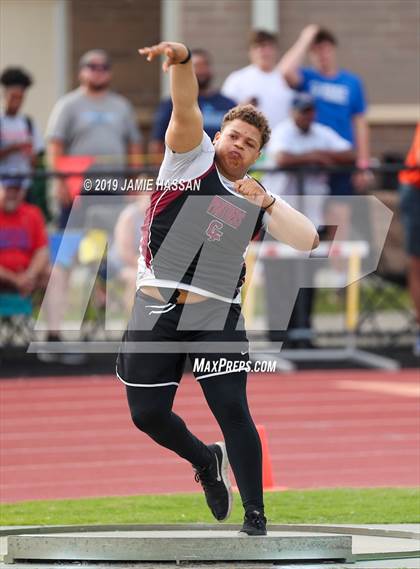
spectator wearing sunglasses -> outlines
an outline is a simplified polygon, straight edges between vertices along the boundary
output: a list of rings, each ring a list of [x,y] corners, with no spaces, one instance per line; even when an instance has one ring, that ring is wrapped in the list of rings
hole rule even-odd
[[[95,169],[103,165],[108,169],[117,168],[127,165],[138,166],[140,162],[141,146],[141,136],[139,132],[133,110],[128,100],[110,90],[112,75],[111,61],[109,56],[104,50],[96,49],[83,54],[79,63],[79,78],[80,86],[60,99],[56,104],[51,114],[47,128],[48,154],[50,166],[56,170],[61,156],[92,157]],[[61,210],[59,222],[61,229],[65,227],[74,197],[65,179],[58,181],[55,193]]]
[[[141,135],[137,126],[133,108],[126,98],[111,91],[112,70],[110,56],[103,49],[94,49],[84,54],[79,61],[79,78],[80,86],[58,100],[50,116],[47,128],[47,146],[48,162],[51,169],[60,171],[69,170],[74,172],[83,170],[82,163],[89,164],[89,168],[108,170],[119,170],[129,166],[139,168],[142,150]],[[63,291],[67,290],[71,269],[74,263],[82,237],[86,214],[86,204],[82,201],[73,202],[83,184],[83,177],[80,178],[80,188],[74,186],[71,179],[59,178],[55,181],[54,194],[58,204],[58,226],[61,231],[68,230],[64,236],[64,246],[60,247],[51,279],[46,298],[48,326],[51,331],[47,339],[54,341],[60,339],[61,320],[65,309]],[[71,247],[67,246],[65,241],[69,228],[71,232]],[[95,195],[95,205],[105,192],[101,192],[101,197]],[[115,194],[110,186],[110,193]],[[116,220],[119,212],[115,211]]]

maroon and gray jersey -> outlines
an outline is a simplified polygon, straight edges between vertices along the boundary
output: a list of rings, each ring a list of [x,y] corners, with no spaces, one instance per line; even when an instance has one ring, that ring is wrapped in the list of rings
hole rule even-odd
[[[157,186],[152,194],[142,231],[137,286],[156,286],[166,288],[180,288],[228,302],[240,303],[240,290],[245,278],[245,264],[244,259],[250,240],[256,238],[263,226],[264,210],[250,202],[234,191],[232,182],[221,176],[214,161],[214,148],[209,138],[204,134],[201,145],[188,153],[176,154],[167,148],[158,179]]]

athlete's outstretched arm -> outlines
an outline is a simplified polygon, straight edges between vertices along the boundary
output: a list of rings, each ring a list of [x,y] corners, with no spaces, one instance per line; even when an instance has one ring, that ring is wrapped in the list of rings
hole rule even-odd
[[[202,115],[197,101],[198,95],[198,83],[192,65],[191,59],[185,64],[180,63],[188,57],[188,50],[186,46],[180,43],[172,42],[162,42],[154,46],[139,49],[140,54],[147,55],[147,60],[152,61],[156,56],[165,55],[166,59],[162,67],[164,71],[170,71],[170,91],[173,104],[173,109],[171,117],[166,133],[165,140],[167,144],[174,152],[183,153],[193,149],[201,143],[203,135],[203,124]]]

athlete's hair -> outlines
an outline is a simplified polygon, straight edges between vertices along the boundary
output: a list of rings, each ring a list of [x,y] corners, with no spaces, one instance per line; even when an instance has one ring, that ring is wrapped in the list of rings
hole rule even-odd
[[[3,72],[0,77],[0,83],[5,87],[17,86],[21,87],[25,89],[31,86],[33,82],[30,74],[29,74],[21,68],[15,67],[7,67]]]
[[[271,133],[268,122],[265,116],[252,105],[248,104],[249,105],[239,105],[234,107],[227,112],[223,118],[221,126],[221,131],[229,123],[236,119],[241,120],[255,127],[259,130],[261,137],[261,143],[260,148],[262,148],[269,140]]]
[[[263,30],[253,30],[249,37],[249,46],[252,47],[267,43],[278,44],[277,36],[270,32]]]
[[[334,34],[329,30],[325,28],[320,28],[313,40],[312,45],[317,45],[321,43],[327,42],[335,46],[339,43],[338,42]]]

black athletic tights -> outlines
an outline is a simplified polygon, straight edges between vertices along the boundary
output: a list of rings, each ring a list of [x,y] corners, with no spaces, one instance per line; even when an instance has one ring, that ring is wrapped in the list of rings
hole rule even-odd
[[[199,380],[208,404],[220,427],[224,437],[229,458],[245,509],[263,509],[262,474],[262,455],[260,439],[249,411],[246,394],[246,373],[235,373]],[[154,387],[127,387],[128,402],[134,424],[159,444],[173,451],[197,467],[206,467],[210,462],[210,453],[206,445],[191,433],[182,419],[171,410],[176,392],[176,386]]]

